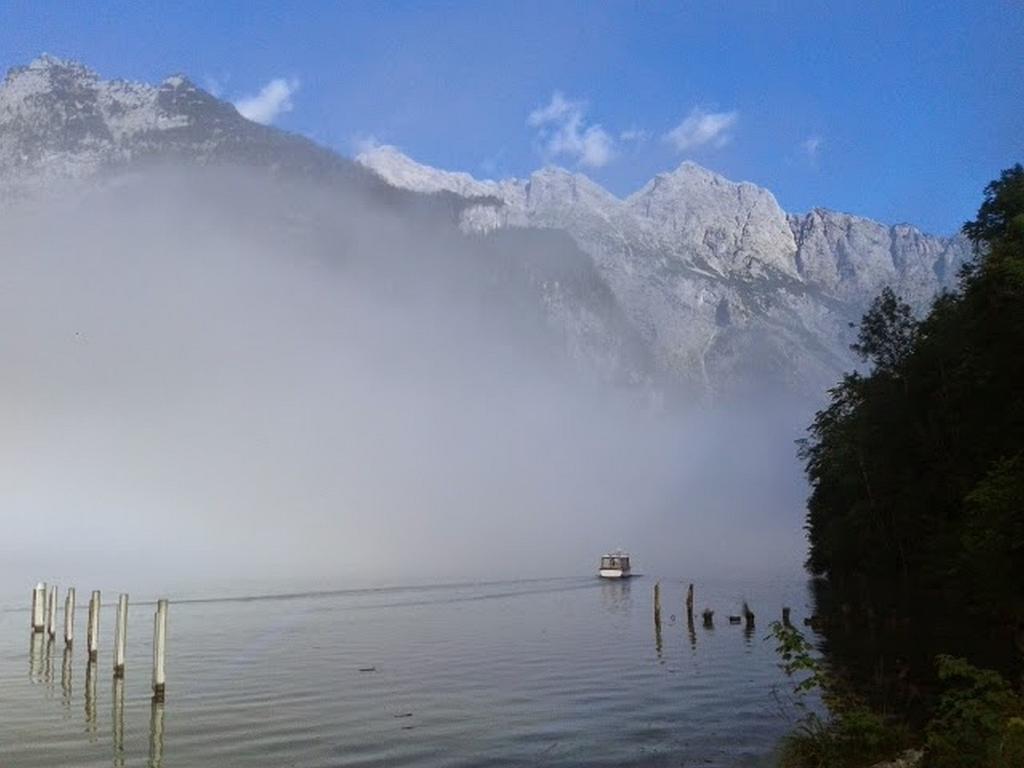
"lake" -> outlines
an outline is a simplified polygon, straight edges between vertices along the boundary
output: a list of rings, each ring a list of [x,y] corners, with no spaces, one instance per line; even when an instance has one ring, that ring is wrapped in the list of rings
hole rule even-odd
[[[169,620],[166,702],[150,704],[152,604],[139,600],[130,606],[125,680],[116,683],[111,675],[115,594],[105,593],[98,663],[88,665],[85,638],[87,585],[79,585],[75,647],[66,653],[60,631],[53,644],[29,633],[28,584],[24,604],[0,612],[0,767],[112,766],[509,766],[758,766],[771,765],[771,751],[791,725],[786,678],[778,667],[767,624],[788,604],[799,627],[811,604],[807,583],[801,580],[696,584],[694,632],[688,629],[683,605],[686,583],[662,576],[662,630],[658,638],[652,616],[653,576],[617,582],[588,577],[342,591],[284,596],[171,600]],[[755,631],[727,622],[746,598],[758,617]],[[715,609],[715,629],[702,628],[700,609]]]

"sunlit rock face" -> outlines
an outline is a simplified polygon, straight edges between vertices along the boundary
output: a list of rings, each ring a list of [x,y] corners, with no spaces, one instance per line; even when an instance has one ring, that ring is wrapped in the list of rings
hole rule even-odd
[[[104,80],[86,66],[45,56],[8,72],[0,87],[0,209],[41,194],[73,194],[77,184],[107,183],[158,162],[186,166],[238,165],[292,182],[296,179],[373,197],[385,206],[438,228],[451,227],[477,249],[492,272],[490,280],[538,315],[568,361],[596,379],[651,390],[677,388],[689,395],[715,397],[775,387],[818,399],[829,384],[856,363],[851,354],[852,327],[877,291],[889,284],[920,309],[939,291],[951,285],[970,250],[964,239],[930,237],[907,225],[892,226],[820,209],[801,216],[783,212],[771,192],[750,183],[735,183],[690,162],[658,176],[628,198],[621,200],[585,176],[558,168],[543,168],[526,179],[484,180],[421,165],[390,146],[371,149],[353,162],[302,137],[246,120],[232,107],[179,75],[155,85]],[[292,210],[286,227],[323,226]]]
[[[864,218],[818,209],[804,215],[785,214],[769,191],[749,183],[735,183],[690,162],[656,177],[623,201],[580,174],[547,168],[524,180],[483,181],[417,164],[392,147],[379,147],[361,154],[356,160],[395,186],[428,192],[446,191],[479,201],[461,212],[464,229],[485,232],[506,226],[564,229],[588,254],[663,369],[712,395],[776,384],[815,396],[857,362],[849,350],[855,324],[875,295],[888,284],[921,311],[939,291],[954,285],[959,267],[971,254],[964,237],[932,237],[908,225],[887,226]]]
[[[82,179],[138,161],[183,160],[197,164],[236,162],[265,167],[285,166],[317,177],[334,173],[358,173],[352,163],[302,138],[247,121],[231,104],[218,100],[181,75],[170,76],[158,86],[120,81],[106,81],[84,65],[44,55],[27,66],[10,69],[0,86],[0,198],[11,199],[56,182]]]

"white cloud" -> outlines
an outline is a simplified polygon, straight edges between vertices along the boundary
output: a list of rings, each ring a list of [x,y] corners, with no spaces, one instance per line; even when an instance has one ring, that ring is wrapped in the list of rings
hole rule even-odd
[[[374,134],[358,134],[352,138],[351,143],[353,149],[356,155],[368,153],[384,145]]]
[[[574,115],[579,116],[582,110],[580,102],[570,102],[557,90],[552,96],[550,103],[544,107],[538,108],[531,112],[527,121],[530,126],[537,127],[554,122],[560,122],[570,118]]]
[[[732,137],[731,132],[738,120],[739,115],[737,111],[723,112],[707,112],[699,107],[694,107],[686,118],[663,137],[680,152],[707,145],[718,148],[728,143]]]
[[[220,98],[225,92],[227,83],[230,79],[229,75],[225,75],[221,76],[206,75],[204,79],[204,84],[205,90],[215,97]]]
[[[543,152],[552,157],[563,156],[571,158],[581,165],[588,167],[599,168],[611,161],[615,154],[615,142],[612,136],[598,124],[587,125],[585,119],[585,106],[582,102],[567,100],[562,93],[555,91],[548,105],[536,109],[528,115],[527,124],[536,129]]]
[[[632,128],[622,131],[619,136],[620,141],[628,143],[634,142],[638,144],[646,142],[650,137],[650,132],[644,129],[633,127]]]
[[[252,121],[266,125],[272,123],[282,114],[291,111],[293,107],[291,97],[298,90],[300,83],[295,79],[276,78],[272,80],[263,87],[257,95],[240,99],[233,104],[242,116]]]
[[[812,164],[817,161],[823,142],[820,136],[812,135],[802,142],[801,147]]]

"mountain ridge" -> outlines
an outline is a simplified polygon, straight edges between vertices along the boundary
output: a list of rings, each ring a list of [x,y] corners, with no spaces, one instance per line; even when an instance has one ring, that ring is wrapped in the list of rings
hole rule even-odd
[[[523,179],[485,180],[420,164],[391,147],[377,147],[351,160],[298,135],[254,123],[180,74],[165,78],[158,86],[104,79],[84,65],[46,56],[8,72],[0,87],[0,203],[94,179],[148,162],[183,161],[189,165],[237,165],[305,179],[354,186],[383,200],[403,199],[405,215],[435,209],[473,239],[530,230],[563,232],[592,266],[593,276],[576,271],[575,286],[560,282],[559,268],[522,252],[517,269],[529,270],[550,322],[561,328],[574,355],[592,358],[603,372],[613,371],[625,358],[605,355],[602,348],[633,349],[635,335],[647,349],[625,355],[634,360],[649,359],[673,380],[715,396],[769,381],[816,397],[844,371],[858,364],[850,351],[851,327],[880,288],[890,285],[919,309],[954,282],[959,265],[971,256],[964,238],[936,238],[908,225],[888,225],[819,208],[802,215],[784,212],[771,192],[750,182],[735,182],[689,161],[656,176],[626,198],[619,198],[583,174],[550,165]],[[502,237],[501,259],[512,259],[513,247],[551,249],[572,260],[565,244],[549,239]],[[612,378],[647,381],[651,372],[629,365]],[[609,290],[593,291],[596,279]]]
[[[858,362],[848,348],[853,339],[849,324],[856,323],[874,295],[889,284],[920,311],[940,292],[953,286],[959,265],[971,257],[965,237],[933,237],[910,225],[880,223],[856,215],[815,208],[804,214],[785,213],[771,192],[750,182],[734,182],[689,160],[658,175],[625,198],[619,198],[583,174],[545,166],[525,179],[481,180],[419,164],[393,147],[383,146],[361,153],[355,160],[395,186],[426,192],[443,190],[468,197],[498,198],[463,210],[461,224],[468,231],[487,232],[498,228],[531,226],[566,230],[592,259],[662,362],[682,378],[694,378],[712,392],[754,357],[765,354],[763,335],[769,338],[768,366],[793,383],[807,377],[822,389]],[[726,370],[709,373],[710,369],[730,357]]]

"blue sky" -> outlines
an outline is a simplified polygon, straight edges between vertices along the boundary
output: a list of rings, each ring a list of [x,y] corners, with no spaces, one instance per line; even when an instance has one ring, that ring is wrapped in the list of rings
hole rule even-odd
[[[352,155],[361,140],[395,144],[419,161],[480,176],[524,175],[548,162],[583,171],[619,195],[629,194],[652,176],[689,158],[734,179],[747,179],[772,189],[785,209],[797,212],[819,205],[892,222],[907,221],[932,232],[950,233],[976,211],[984,185],[1011,163],[1024,160],[1024,5],[1014,2],[642,2],[293,3],[55,3],[0,0],[0,68],[24,64],[43,51],[85,62],[105,77],[156,81],[180,71],[234,101],[258,95],[270,82],[279,81],[254,107],[261,118]]]

